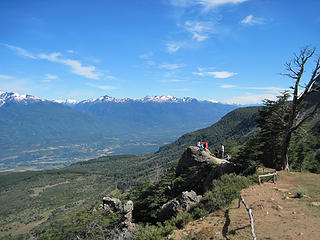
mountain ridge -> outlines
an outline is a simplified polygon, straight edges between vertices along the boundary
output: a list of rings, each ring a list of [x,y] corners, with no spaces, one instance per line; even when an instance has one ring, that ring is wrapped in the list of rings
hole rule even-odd
[[[214,100],[198,100],[197,98],[185,97],[180,98],[168,95],[154,96],[148,96],[141,98],[137,99],[129,98],[118,98],[112,97],[108,95],[104,95],[97,98],[87,99],[81,101],[72,99],[61,99],[51,100],[39,98],[39,97],[27,94],[22,94],[11,92],[0,92],[0,107],[7,103],[11,102],[27,104],[37,102],[52,102],[60,104],[68,105],[72,106],[73,105],[88,103],[105,103],[109,102],[118,103],[134,102],[141,103],[183,103],[198,102],[221,103]],[[234,105],[232,104],[225,104],[228,105]]]
[[[79,102],[70,100],[58,101],[51,101],[25,94],[7,93],[1,93],[0,122],[0,170],[13,169],[22,169],[19,167],[35,167],[39,169],[58,168],[76,161],[85,160],[103,155],[126,154],[139,154],[157,151],[164,144],[173,141],[184,133],[211,125],[237,106],[198,100],[192,98],[158,97],[148,97],[138,100],[125,99],[121,101],[106,95],[95,100]]]

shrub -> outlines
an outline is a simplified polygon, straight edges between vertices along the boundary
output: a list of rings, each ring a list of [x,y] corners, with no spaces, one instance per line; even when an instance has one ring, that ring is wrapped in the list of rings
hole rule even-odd
[[[207,192],[205,195],[197,205],[191,209],[191,213],[194,218],[199,218],[205,216],[214,211],[222,208],[230,204],[233,199],[237,198],[240,194],[240,190],[248,186],[248,180],[244,177],[237,176],[234,174],[227,175],[223,175],[220,180],[213,180],[212,185],[212,190]]]
[[[305,196],[303,195],[306,195],[307,191],[306,190],[302,188],[298,188],[295,192],[295,196],[293,197],[297,198],[301,198]]]
[[[132,237],[133,240],[160,240],[164,238],[164,237],[168,235],[176,229],[176,228],[172,223],[171,221],[166,221],[163,223],[158,222],[156,225],[151,225],[147,224],[146,226],[142,227],[140,227],[140,230],[134,233],[134,234]]]

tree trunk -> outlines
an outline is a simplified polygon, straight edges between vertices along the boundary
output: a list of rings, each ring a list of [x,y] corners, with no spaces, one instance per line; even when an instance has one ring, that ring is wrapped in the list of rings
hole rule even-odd
[[[283,139],[282,150],[282,169],[288,171],[290,171],[289,167],[288,150],[290,145],[291,135],[292,133],[289,131],[288,131],[285,136],[284,141]]]

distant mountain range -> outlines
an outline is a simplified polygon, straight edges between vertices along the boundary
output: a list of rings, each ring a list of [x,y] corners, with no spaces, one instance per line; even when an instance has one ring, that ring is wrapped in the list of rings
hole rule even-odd
[[[25,94],[21,94],[9,92],[0,92],[0,107],[7,103],[20,103],[25,104],[39,102],[49,102],[58,103],[66,105],[72,105],[83,104],[94,103],[92,104],[99,103],[133,103],[131,102],[140,103],[182,103],[199,102],[203,102],[218,103],[218,101],[210,100],[204,100],[204,101],[189,97],[177,98],[173,96],[148,96],[141,99],[137,99],[125,98],[119,99],[106,95],[95,99],[91,99],[80,101],[75,100],[71,99],[59,100],[48,100],[39,98],[31,95]]]
[[[19,162],[19,166],[23,165],[26,160],[36,163],[35,159],[46,159],[41,163],[63,158],[71,162],[99,156],[103,154],[118,154],[131,153],[136,154],[155,151],[162,145],[172,141],[184,133],[209,126],[217,121],[227,113],[239,106],[230,105],[208,101],[202,101],[192,98],[179,98],[168,96],[147,97],[140,99],[118,99],[108,96],[104,96],[96,99],[86,100],[79,102],[72,100],[48,100],[29,95],[21,95],[16,93],[0,92],[0,164],[3,160],[5,164]],[[65,145],[73,145],[69,148]],[[14,163],[11,167],[15,167]]]
[[[228,112],[238,107],[237,106],[223,104],[211,101],[200,101],[194,98],[178,98],[171,96],[163,96],[147,97],[140,99],[132,99],[128,98],[118,99],[108,96],[103,96],[99,98],[81,101],[69,100],[49,100],[43,99],[30,95],[21,95],[16,93],[0,92],[0,120],[2,124],[0,131],[7,131],[9,134],[1,134],[0,139],[3,141],[13,138],[15,142],[30,140],[49,139],[58,137],[75,136],[99,135],[103,134],[138,133],[142,131],[161,131],[165,130],[175,134],[179,134],[211,125],[218,120]]]

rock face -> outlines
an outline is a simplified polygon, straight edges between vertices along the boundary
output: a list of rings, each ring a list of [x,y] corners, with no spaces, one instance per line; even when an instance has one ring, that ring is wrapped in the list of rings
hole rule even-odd
[[[104,197],[103,200],[103,204],[106,210],[108,208],[112,210],[113,211],[122,212],[122,202],[120,200],[116,198]]]
[[[189,210],[191,205],[197,203],[201,200],[202,196],[197,194],[193,191],[187,192],[189,191],[184,191],[176,198],[164,204],[161,208],[161,210],[158,215],[158,220],[163,221],[172,217],[172,216],[176,216],[179,211],[187,211]]]
[[[177,166],[176,170],[176,174],[179,175],[186,171],[189,168],[194,166],[198,166],[211,160],[213,160],[213,157],[208,149],[207,149],[200,151],[200,149],[198,147],[194,146],[189,146],[183,154]]]
[[[194,146],[189,146],[183,154],[178,163],[176,170],[176,175],[177,177],[181,176],[184,180],[183,186],[172,186],[178,188],[178,187],[188,190],[193,190],[199,194],[205,193],[210,187],[212,180],[220,177],[224,174],[235,172],[235,165],[226,160],[217,158],[213,156],[209,150],[207,149],[201,151],[198,147]]]
[[[136,231],[137,227],[136,224],[132,223],[132,219],[133,203],[131,200],[127,201],[124,205],[119,199],[115,198],[105,197],[103,199],[103,203],[100,208],[105,210],[109,210],[112,212],[117,212],[122,214],[122,217],[121,222],[119,225],[119,229],[116,230],[114,234],[111,238],[110,240],[130,240],[131,238],[132,233]]]
[[[122,213],[124,214],[123,221],[125,223],[131,223],[132,221],[132,215],[133,207],[133,203],[130,199],[128,202],[123,205]]]

